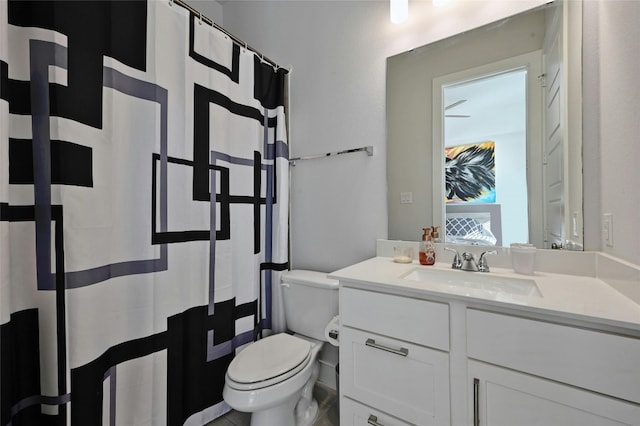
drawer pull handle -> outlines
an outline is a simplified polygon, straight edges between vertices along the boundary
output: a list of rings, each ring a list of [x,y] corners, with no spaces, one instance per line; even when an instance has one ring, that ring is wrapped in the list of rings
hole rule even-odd
[[[406,355],[407,357],[409,352],[407,348],[401,348],[399,349],[393,348],[376,343],[374,339],[368,338],[370,339],[367,339],[365,344],[370,347],[386,351],[395,354],[406,357]]]
[[[384,426],[383,424],[378,422],[377,416],[373,415],[369,415],[367,423],[374,426]]]

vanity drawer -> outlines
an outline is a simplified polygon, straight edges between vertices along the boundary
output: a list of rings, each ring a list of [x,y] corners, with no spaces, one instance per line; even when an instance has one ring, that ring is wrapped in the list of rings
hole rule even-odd
[[[449,309],[447,304],[434,302],[411,298],[342,287],[340,291],[340,318],[341,324],[364,330],[370,330],[376,333],[447,351],[449,350]]]
[[[467,309],[467,348],[469,357],[580,387],[640,404],[640,340],[608,333],[471,309]]]
[[[348,398],[343,397],[340,401],[340,426],[369,426],[373,425],[396,426],[411,426],[410,424],[389,415],[381,411],[356,402]]]
[[[414,424],[427,425],[448,425],[450,416],[449,401],[449,360],[448,353],[379,335],[343,327],[340,334],[340,363],[341,367],[340,388],[344,395]]]

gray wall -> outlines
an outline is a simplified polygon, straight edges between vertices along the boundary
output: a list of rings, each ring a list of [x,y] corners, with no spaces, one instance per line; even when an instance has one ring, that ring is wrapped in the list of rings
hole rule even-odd
[[[194,8],[208,18],[217,24],[223,27],[223,6],[218,2],[214,0],[184,0],[188,5]]]

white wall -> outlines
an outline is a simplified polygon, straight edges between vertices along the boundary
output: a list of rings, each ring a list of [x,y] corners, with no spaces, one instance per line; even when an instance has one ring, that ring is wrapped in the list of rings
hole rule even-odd
[[[640,61],[637,54],[640,46],[640,1],[601,1],[587,1],[584,5],[585,28],[583,32],[585,45],[584,103],[585,112],[584,141],[584,178],[586,236],[603,251],[640,265],[640,168],[638,162],[640,155]],[[603,243],[600,233],[602,213],[612,213],[614,219],[612,248]]]
[[[542,0],[518,1],[458,0],[443,8],[435,9],[430,1],[410,1],[410,21],[395,26],[389,22],[389,7],[386,1],[229,1],[223,3],[224,22],[227,29],[283,66],[292,67],[290,129],[291,156],[295,157],[371,145],[376,149],[373,158],[360,153],[300,162],[292,170],[292,208],[291,219],[292,241],[291,267],[330,271],[375,255],[375,238],[387,238],[385,98],[385,70],[387,57],[530,8],[542,4]]]

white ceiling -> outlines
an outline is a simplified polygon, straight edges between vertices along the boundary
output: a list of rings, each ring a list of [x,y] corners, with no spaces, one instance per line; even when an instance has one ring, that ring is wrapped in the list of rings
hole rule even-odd
[[[461,100],[467,100],[445,111],[446,115],[469,115],[469,118],[463,118],[445,117],[445,136],[448,144],[460,142],[473,142],[486,136],[517,131],[525,128],[526,120],[526,70],[518,70],[456,84],[445,87],[443,98],[445,107]]]

